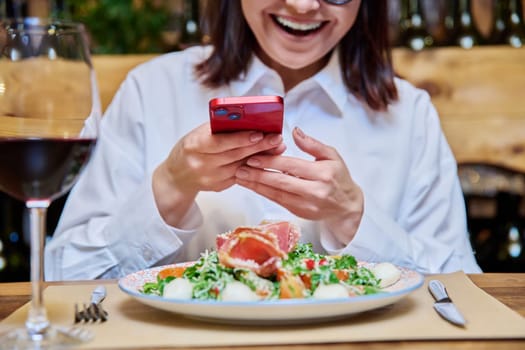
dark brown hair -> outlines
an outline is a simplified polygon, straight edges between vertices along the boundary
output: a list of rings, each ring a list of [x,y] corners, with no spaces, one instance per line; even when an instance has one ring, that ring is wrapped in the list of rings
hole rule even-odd
[[[394,81],[394,74],[388,37],[388,23],[387,0],[363,0],[355,23],[349,31],[340,41],[339,48],[342,75],[348,90],[374,110],[385,110],[390,103],[396,100],[398,96]],[[196,66],[196,72],[203,80],[203,84],[210,87],[217,87],[238,78],[240,74],[246,71],[251,57],[257,44],[255,37],[244,18],[239,0],[207,0],[203,17],[203,25],[206,31],[210,36],[210,43],[214,47],[209,58]]]

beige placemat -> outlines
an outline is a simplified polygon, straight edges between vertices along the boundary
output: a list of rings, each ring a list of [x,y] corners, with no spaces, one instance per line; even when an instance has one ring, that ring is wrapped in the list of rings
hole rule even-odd
[[[452,325],[440,318],[432,308],[433,300],[425,285],[407,297],[390,306],[356,315],[347,319],[318,324],[271,327],[241,326],[221,325],[190,320],[181,316],[149,307],[133,299],[121,291],[117,285],[108,285],[108,295],[104,304],[110,315],[110,319],[106,323],[85,325],[95,332],[96,336],[93,341],[80,347],[93,349],[117,347],[124,348],[137,348],[171,346],[189,347],[206,346],[265,345],[314,343],[333,343],[367,341],[467,339],[525,338],[525,318],[504,305],[474,285],[464,273],[435,275],[431,278],[440,279],[445,283],[452,298],[461,310],[468,322],[464,329]],[[54,322],[62,324],[72,324],[73,304],[88,296],[93,288],[93,284],[83,285],[51,286],[46,289],[45,298],[50,319]],[[0,323],[0,333],[10,327],[23,325],[27,311],[27,304]]]

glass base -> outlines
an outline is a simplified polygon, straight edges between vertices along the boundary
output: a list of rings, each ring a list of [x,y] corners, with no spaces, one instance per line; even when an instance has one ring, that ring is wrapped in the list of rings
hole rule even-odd
[[[58,349],[69,348],[92,340],[94,336],[90,330],[79,327],[67,327],[49,326],[44,333],[38,334],[29,334],[25,328],[17,329],[11,331],[5,334],[0,335],[0,350],[5,350],[54,349]]]

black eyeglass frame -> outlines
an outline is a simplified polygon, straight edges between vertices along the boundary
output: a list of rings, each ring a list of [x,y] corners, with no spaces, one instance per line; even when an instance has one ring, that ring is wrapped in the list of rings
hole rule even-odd
[[[327,4],[334,5],[343,5],[348,3],[352,1],[353,0],[324,0]]]

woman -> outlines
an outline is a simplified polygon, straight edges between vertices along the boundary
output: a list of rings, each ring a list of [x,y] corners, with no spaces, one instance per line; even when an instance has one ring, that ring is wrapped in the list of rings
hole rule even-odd
[[[312,242],[315,250],[332,254],[348,253],[366,261],[388,261],[424,272],[480,271],[473,256],[467,234],[464,203],[456,172],[456,163],[441,130],[438,117],[427,94],[394,77],[388,45],[386,1],[339,0],[226,0],[209,2],[206,14],[212,39],[212,47],[197,47],[157,58],[133,70],[122,85],[104,116],[97,151],[70,195],[58,227],[46,250],[46,279],[115,278],[153,265],[196,259],[203,250],[214,247],[216,235],[241,225],[254,225],[263,220],[288,220],[300,225],[303,241]],[[257,132],[211,135],[208,120],[208,101],[217,96],[282,95],[285,102],[285,121],[282,135],[264,135]]]

